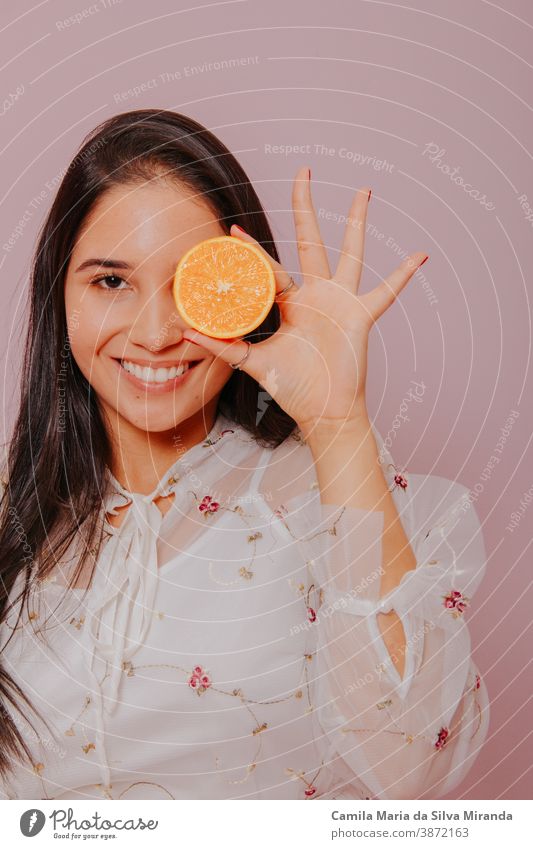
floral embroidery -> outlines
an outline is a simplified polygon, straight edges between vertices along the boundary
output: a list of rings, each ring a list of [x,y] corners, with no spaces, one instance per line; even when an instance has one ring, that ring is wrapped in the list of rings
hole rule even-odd
[[[207,447],[215,445],[225,434],[230,433],[234,433],[234,429],[225,429],[220,432],[218,437],[214,439],[208,437],[203,443],[203,447]]]
[[[190,687],[196,690],[197,694],[200,695],[206,691],[211,685],[211,681],[205,670],[200,666],[195,666],[188,682]]]
[[[469,605],[469,599],[457,590],[452,590],[448,596],[443,596],[445,608],[450,610],[453,616],[457,618],[458,616],[462,615],[464,611]]]
[[[253,514],[245,512],[240,505],[230,507],[214,502],[217,506],[224,510],[238,514],[248,530],[247,537],[247,542],[252,545],[252,554],[249,563],[240,567],[237,571],[239,578],[227,581],[217,577],[215,573],[215,569],[213,561],[209,561],[209,575],[214,582],[222,586],[231,586],[239,583],[241,579],[248,581],[252,579],[254,575],[252,568],[257,554],[257,541],[263,539],[263,534],[259,531],[254,531],[248,519],[257,519]],[[196,494],[192,493],[197,501],[198,501]],[[210,498],[210,496],[206,496],[203,500]],[[199,509],[203,509],[200,503]],[[211,508],[213,508],[213,503],[210,504]]]
[[[69,728],[64,732],[66,736],[75,736],[75,732],[74,727],[79,721],[91,703],[91,695],[86,695],[83,706],[80,712]]]
[[[303,663],[300,679],[297,690],[276,698],[264,700],[256,700],[245,696],[240,687],[235,687],[230,691],[221,689],[212,683],[211,679],[206,670],[200,665],[195,666],[190,674],[184,668],[170,664],[147,664],[136,667],[129,662],[123,666],[130,670],[128,674],[134,675],[136,669],[160,668],[171,668],[187,674],[189,686],[199,694],[203,693],[210,686],[215,693],[238,698],[254,722],[251,732],[251,737],[257,739],[256,750],[250,762],[245,769],[245,774],[243,778],[234,780],[226,779],[230,784],[237,785],[244,784],[258,765],[258,759],[262,750],[262,732],[268,729],[268,722],[260,720],[253,708],[257,705],[262,707],[286,702],[294,698],[302,699],[304,694],[302,690],[302,684],[305,689],[308,705],[305,709],[306,714],[313,710],[311,699],[310,685],[307,667],[309,662],[313,660],[313,654],[304,654],[302,658]],[[222,765],[219,757],[215,756],[216,769],[222,769]],[[316,773],[311,782],[306,782],[308,789],[314,786],[314,781],[319,773]],[[314,795],[315,790],[308,795]]]
[[[304,793],[305,798],[312,798],[317,792],[317,788],[314,782],[315,782],[323,767],[321,766],[310,781],[305,778],[305,772],[299,770],[298,772],[291,768],[286,768],[285,773],[295,780],[300,779],[306,786]]]
[[[481,726],[482,720],[482,709],[478,699],[478,692],[477,692],[480,688],[481,679],[480,675],[476,672],[474,683],[471,688],[473,695],[475,707],[477,711],[478,720],[477,725],[472,734],[470,739],[472,739],[478,731]]]
[[[147,786],[156,787],[162,790],[170,799],[175,800],[175,798],[166,787],[156,782],[146,781],[136,781],[127,786],[116,798],[121,799],[134,787],[139,786]],[[97,783],[93,786],[107,799],[112,800],[116,799],[112,794],[113,785],[111,784],[105,785],[101,783]]]
[[[217,512],[220,506],[219,502],[215,501],[210,495],[206,495],[202,500],[198,506],[198,511],[203,512],[206,517],[211,513]]]
[[[446,742],[449,735],[449,729],[446,727],[441,727],[438,733],[437,739],[434,745],[436,749],[442,749]]]
[[[101,783],[97,783],[94,785],[97,790],[103,794],[105,798],[112,800],[114,798],[111,794],[112,784],[106,785]]]
[[[393,479],[393,489],[399,487],[404,490],[406,490],[408,486],[408,481],[403,472],[399,472],[393,464],[389,464],[389,469],[392,468],[395,473]]]
[[[355,733],[364,732],[393,734],[402,736],[408,744],[412,743],[415,738],[430,742],[434,749],[441,750],[450,739],[452,734],[456,729],[461,727],[465,716],[470,712],[470,705],[466,706],[461,715],[453,727],[450,729],[446,726],[442,726],[439,731],[436,738],[431,738],[423,732],[409,734],[400,728],[395,718],[388,709],[391,700],[387,700],[376,705],[377,709],[386,709],[387,712],[396,730],[390,729],[363,727],[354,728],[348,727],[342,729],[342,733]],[[480,677],[477,673],[475,676],[475,682],[466,692],[472,692],[474,701],[478,712],[478,723],[470,738],[471,740],[477,734],[481,725],[481,716],[482,712],[477,697],[477,692],[480,682]]]
[[[176,800],[175,798],[166,787],[156,782],[146,781],[135,781],[119,794],[118,799],[122,799],[126,793],[130,791],[133,787],[140,786],[149,786],[156,787],[164,791],[170,799]],[[113,799],[113,796],[110,795],[110,792],[106,792],[106,789],[100,784],[95,786],[103,789],[106,798]],[[107,791],[111,789],[112,785],[108,785]]]
[[[324,594],[322,589],[313,582],[306,588],[305,584],[299,583],[295,588],[300,592],[304,599],[306,610],[306,618],[309,623],[314,623],[317,619],[317,611],[322,607]],[[307,565],[310,572],[312,561],[308,561]],[[293,581],[289,579],[289,584],[294,586]]]
[[[91,742],[81,747],[85,754],[88,754],[90,750],[95,750],[95,748],[96,748],[94,743]]]

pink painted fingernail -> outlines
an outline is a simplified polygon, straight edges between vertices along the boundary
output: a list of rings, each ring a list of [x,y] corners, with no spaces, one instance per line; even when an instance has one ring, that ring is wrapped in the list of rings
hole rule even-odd
[[[419,265],[418,267],[420,268],[427,260],[429,257],[430,256],[426,256]]]
[[[232,225],[241,232],[246,234],[246,232],[240,225],[236,224]]]

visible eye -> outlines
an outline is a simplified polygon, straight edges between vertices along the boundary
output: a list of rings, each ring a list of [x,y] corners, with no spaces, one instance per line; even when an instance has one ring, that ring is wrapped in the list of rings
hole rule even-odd
[[[117,291],[121,289],[120,284],[123,283],[127,283],[120,277],[113,274],[105,274],[90,281],[90,285],[96,285],[105,291]],[[100,285],[104,283],[107,285]]]

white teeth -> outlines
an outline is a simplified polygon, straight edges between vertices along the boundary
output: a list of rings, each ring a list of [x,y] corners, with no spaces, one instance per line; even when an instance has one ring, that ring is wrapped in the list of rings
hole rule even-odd
[[[172,377],[171,370],[161,367],[156,370],[155,374],[155,378],[156,382],[160,383],[164,382]]]
[[[146,382],[163,383],[185,373],[189,367],[190,363],[185,363],[177,367],[173,366],[169,368],[160,367],[156,369],[147,366],[143,367],[132,362],[124,360],[120,363],[125,370]]]

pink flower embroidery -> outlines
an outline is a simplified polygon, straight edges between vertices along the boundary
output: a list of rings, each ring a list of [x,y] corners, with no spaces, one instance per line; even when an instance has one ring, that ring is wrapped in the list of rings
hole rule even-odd
[[[312,607],[308,607],[307,609],[308,619],[311,623],[316,621],[316,612]]]
[[[307,798],[313,797],[317,791],[317,788],[314,783],[322,769],[322,765],[319,770],[315,774],[311,781],[307,780],[304,772],[298,772],[291,768],[285,769],[285,773],[291,777],[294,781],[300,779],[306,786],[304,792],[304,796]]]
[[[212,496],[206,494],[198,506],[199,511],[204,513],[205,517],[211,513],[218,511],[220,504],[216,501],[213,500]]]
[[[463,596],[461,592],[457,590],[452,590],[450,594],[444,597],[444,607],[453,611],[453,615],[456,616],[461,615],[469,604],[469,599],[465,596]]]
[[[196,691],[199,696],[206,691],[211,685],[211,681],[205,670],[200,666],[195,666],[188,681],[189,686]]]
[[[207,447],[215,445],[219,441],[221,440],[226,433],[234,433],[235,431],[231,429],[223,429],[215,439],[207,438],[203,443],[203,447]]]
[[[389,464],[389,469],[393,469],[395,473],[393,479],[394,484],[393,489],[397,486],[405,490],[408,486],[408,482],[407,479],[403,473],[399,472],[397,468],[393,464]]]
[[[441,727],[438,733],[436,742],[435,743],[435,749],[442,749],[446,742],[449,735],[449,731],[447,727]]]

